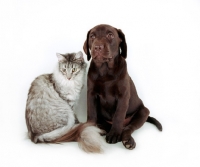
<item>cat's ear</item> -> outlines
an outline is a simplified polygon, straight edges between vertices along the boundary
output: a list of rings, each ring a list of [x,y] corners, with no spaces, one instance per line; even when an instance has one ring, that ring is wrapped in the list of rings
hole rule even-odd
[[[57,57],[59,62],[66,60],[64,56],[58,53],[56,53]]]
[[[77,54],[76,52],[75,59],[78,60],[84,61],[82,60],[84,60],[83,55],[83,54],[80,50]]]

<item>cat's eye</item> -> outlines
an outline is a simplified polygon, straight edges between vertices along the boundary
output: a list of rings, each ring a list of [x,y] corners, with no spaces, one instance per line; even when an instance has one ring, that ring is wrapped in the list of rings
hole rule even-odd
[[[64,72],[67,70],[64,68],[61,70]]]
[[[77,69],[76,68],[72,68],[72,72],[76,72]]]

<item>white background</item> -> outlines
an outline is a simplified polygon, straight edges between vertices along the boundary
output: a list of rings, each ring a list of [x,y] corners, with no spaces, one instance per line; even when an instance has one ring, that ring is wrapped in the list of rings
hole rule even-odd
[[[200,54],[200,0],[126,0],[122,1],[116,0],[78,0],[45,0],[0,0],[0,125],[0,167],[33,166],[41,167],[68,166],[78,167],[82,166],[93,167],[112,166],[119,167],[123,166],[146,167],[195,167],[200,166]],[[128,55],[127,59],[128,71],[136,86],[139,95],[145,104],[151,111],[151,115],[158,119],[163,124],[163,132],[159,132],[153,125],[147,123],[132,135],[138,146],[132,151],[125,149],[121,143],[106,146],[103,154],[88,154],[79,149],[76,143],[68,143],[61,145],[34,144],[26,137],[25,108],[28,90],[33,79],[37,76],[44,73],[51,73],[57,61],[55,53],[77,52],[82,49],[88,30],[96,25],[105,23],[121,29],[125,34],[128,47]],[[84,122],[86,113],[86,87],[82,93],[78,109],[78,117]]]

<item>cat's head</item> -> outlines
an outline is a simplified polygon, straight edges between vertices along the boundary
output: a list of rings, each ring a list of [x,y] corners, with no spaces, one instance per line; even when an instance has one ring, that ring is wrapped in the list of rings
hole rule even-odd
[[[83,57],[83,53],[81,51],[77,53],[76,53],[59,54],[59,53],[56,54],[58,59],[59,67],[59,72],[63,75],[69,80],[73,79],[78,73],[86,67],[86,64]]]

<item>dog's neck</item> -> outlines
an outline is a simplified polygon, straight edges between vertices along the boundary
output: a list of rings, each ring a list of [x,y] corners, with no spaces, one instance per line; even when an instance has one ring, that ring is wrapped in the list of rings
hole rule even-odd
[[[107,63],[103,63],[101,67],[102,68],[98,68],[99,74],[100,76],[104,76],[108,73],[109,67],[108,69],[108,64]]]
[[[114,59],[110,59],[109,61],[103,62],[95,62],[93,61],[94,64],[96,68],[100,69],[101,68],[105,66],[105,65],[109,68],[111,69],[114,68]]]
[[[98,72],[100,76],[104,76],[108,74],[113,72],[116,64],[117,64],[118,58],[118,56],[117,56],[114,58],[109,60],[109,61],[101,63],[94,62],[94,61],[92,62]]]

